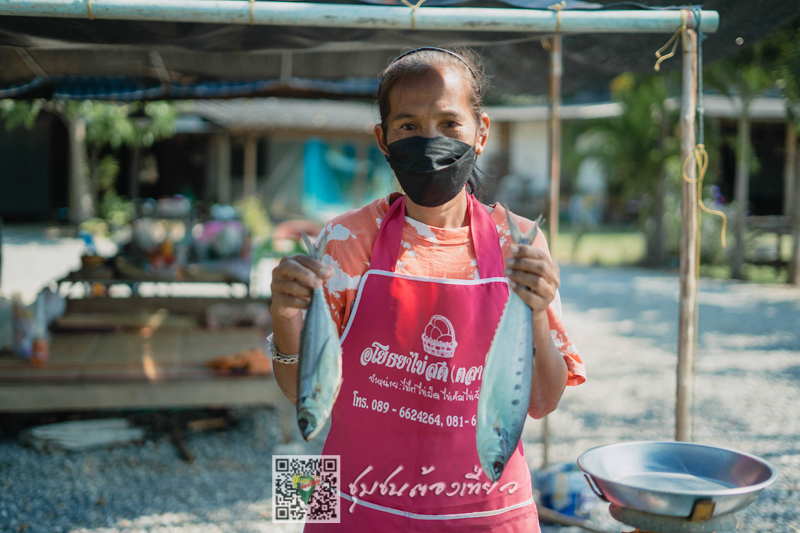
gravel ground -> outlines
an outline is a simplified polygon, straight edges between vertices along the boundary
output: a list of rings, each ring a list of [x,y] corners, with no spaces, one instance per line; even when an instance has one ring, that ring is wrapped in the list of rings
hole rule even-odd
[[[224,431],[188,434],[186,443],[198,459],[190,465],[181,460],[167,437],[151,439],[144,444],[78,453],[41,453],[0,435],[0,531],[119,532],[296,532],[301,528],[270,523],[271,457],[281,439],[278,413],[272,409],[248,408],[235,411],[238,424]],[[778,481],[740,515],[739,531],[791,533],[800,529],[800,390],[795,383],[800,376],[800,290],[782,287],[702,280],[696,398],[695,441],[735,449],[764,457],[779,470]],[[674,410],[677,327],[677,277],[648,271],[563,267],[562,282],[565,322],[586,363],[589,380],[583,386],[568,389],[557,412],[550,416],[552,462],[573,461],[583,452],[601,444],[637,440],[671,440],[674,435]],[[539,468],[542,456],[541,423],[529,420],[523,437],[530,467]],[[609,531],[630,531],[612,520],[602,505],[593,511],[593,519]],[[320,453],[322,438],[315,443],[298,447],[304,453]]]

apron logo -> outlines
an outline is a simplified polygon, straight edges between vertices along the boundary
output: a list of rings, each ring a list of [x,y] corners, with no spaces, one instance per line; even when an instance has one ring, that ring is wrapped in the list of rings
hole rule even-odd
[[[306,505],[307,505],[315,488],[320,482],[319,477],[310,475],[295,475],[292,481],[295,488],[300,494]]]
[[[445,358],[452,358],[457,345],[454,328],[450,320],[442,315],[433,315],[428,323],[422,336],[423,346],[424,352],[430,355]]]

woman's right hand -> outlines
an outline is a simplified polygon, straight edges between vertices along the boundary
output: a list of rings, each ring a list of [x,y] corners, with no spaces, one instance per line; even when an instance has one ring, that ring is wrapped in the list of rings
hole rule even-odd
[[[274,318],[279,317],[289,321],[299,315],[300,311],[308,307],[313,289],[321,287],[325,280],[329,279],[334,273],[332,268],[306,255],[297,255],[282,258],[280,264],[273,270],[271,287],[272,295],[271,311]]]

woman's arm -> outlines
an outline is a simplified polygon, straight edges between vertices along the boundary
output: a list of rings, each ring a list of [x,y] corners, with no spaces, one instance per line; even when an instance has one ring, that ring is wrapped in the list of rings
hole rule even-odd
[[[551,338],[547,308],[553,300],[560,283],[560,276],[558,268],[551,260],[546,251],[532,246],[515,246],[511,247],[511,256],[506,262],[506,274],[511,281],[512,290],[533,310],[533,332],[535,353],[533,375],[528,413],[535,419],[540,419],[555,410],[567,384],[568,372],[566,363]]]
[[[273,342],[280,352],[287,354],[295,354],[299,353],[300,336],[303,323],[301,310],[307,308],[314,288],[321,287],[324,281],[332,276],[333,269],[303,254],[290,257],[284,257],[278,267],[274,268],[271,286],[272,296],[270,311],[273,321]],[[279,386],[284,394],[292,403],[296,403],[297,374],[297,364],[275,363],[274,373]]]

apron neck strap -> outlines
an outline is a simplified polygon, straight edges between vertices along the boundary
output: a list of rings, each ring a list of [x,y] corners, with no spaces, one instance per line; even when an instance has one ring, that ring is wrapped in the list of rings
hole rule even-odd
[[[502,277],[504,268],[496,225],[488,212],[471,194],[467,194],[471,237],[476,256],[478,269],[481,278]],[[405,196],[402,196],[393,203],[382,221],[379,233],[373,248],[370,264],[370,269],[394,272],[400,251],[405,215]]]

